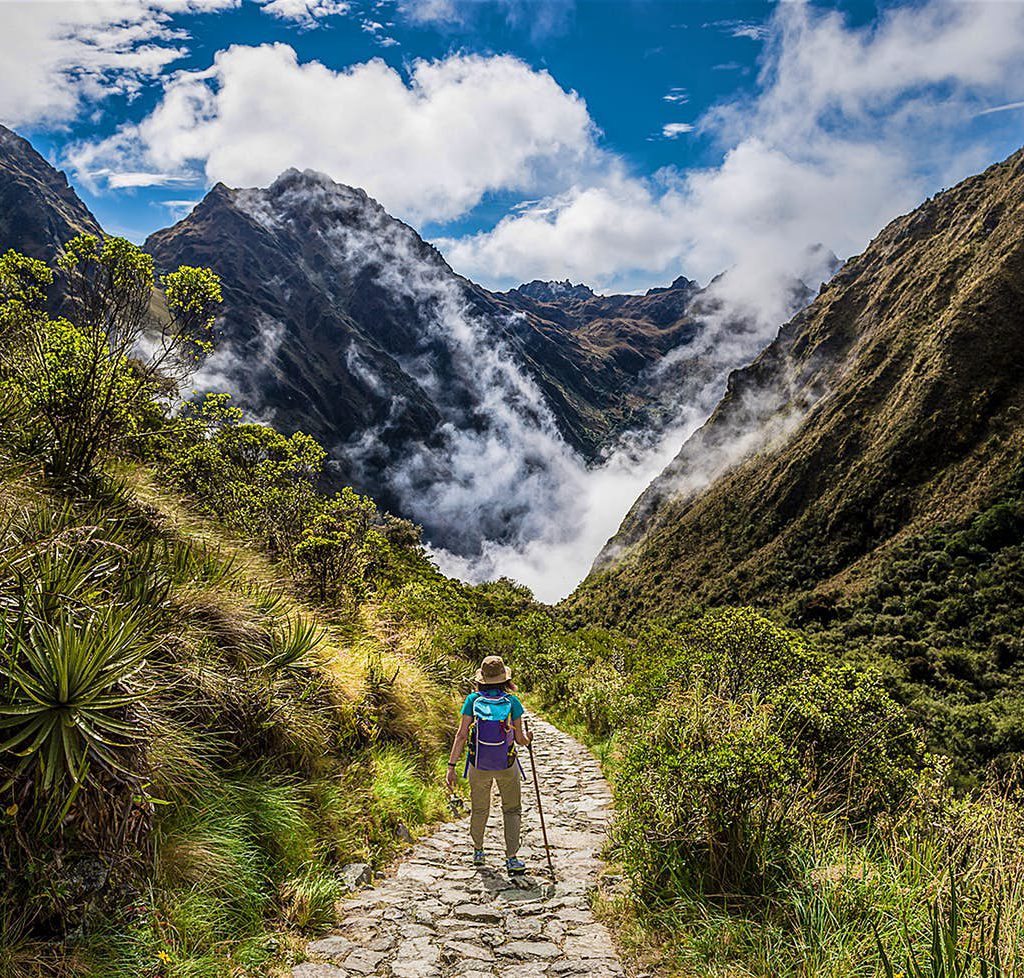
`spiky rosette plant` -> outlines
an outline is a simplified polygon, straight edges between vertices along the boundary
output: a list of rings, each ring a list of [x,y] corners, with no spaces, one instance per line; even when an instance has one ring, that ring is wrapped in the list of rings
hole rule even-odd
[[[131,757],[141,733],[132,721],[131,708],[143,693],[138,676],[155,645],[145,621],[136,613],[112,606],[90,615],[63,614],[55,620],[30,620],[26,609],[17,625],[4,627],[3,643],[8,652],[0,667],[3,683],[0,701],[0,730],[5,731],[0,747],[0,768],[6,776],[5,791],[14,781],[26,779],[43,795],[76,793],[101,771],[132,781]]]

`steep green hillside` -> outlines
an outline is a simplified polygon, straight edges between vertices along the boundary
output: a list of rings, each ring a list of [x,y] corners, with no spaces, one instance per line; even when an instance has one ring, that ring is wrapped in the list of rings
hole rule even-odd
[[[1024,152],[1020,152],[894,221],[824,287],[815,302],[782,329],[777,339],[750,367],[735,373],[720,407],[634,507],[572,603],[613,622],[676,610],[684,600],[774,603],[801,592],[848,593],[858,588],[891,545],[940,522],[965,518],[990,501],[1007,485],[1024,448]]]
[[[325,453],[311,440],[244,423],[220,398],[178,417],[167,414],[167,394],[197,352],[217,297],[216,281],[199,269],[183,269],[165,278],[166,319],[150,321],[151,263],[126,241],[85,237],[70,242],[61,259],[69,319],[52,320],[42,309],[51,276],[46,266],[8,252],[0,266],[0,708],[0,975],[266,975],[301,950],[300,934],[329,926],[351,862],[378,867],[399,850],[402,835],[439,818],[444,809],[438,766],[453,705],[451,687],[428,678],[413,652],[420,638],[414,629],[394,630],[379,614],[380,601],[400,582],[439,576],[423,557],[415,528],[379,514],[372,502],[349,492],[327,499],[314,490]],[[151,362],[132,352],[141,329],[164,335]]]
[[[862,665],[883,665],[892,688],[926,728],[933,748],[956,759],[958,779],[975,784],[991,762],[1008,768],[1024,749],[1024,689],[1019,662],[1024,620],[1024,520],[1024,151],[890,223],[861,256],[851,259],[808,308],[789,323],[755,363],[732,376],[728,393],[708,422],[635,506],[567,607],[572,615],[616,623],[676,615],[700,604],[751,603],[809,631],[818,645]]]

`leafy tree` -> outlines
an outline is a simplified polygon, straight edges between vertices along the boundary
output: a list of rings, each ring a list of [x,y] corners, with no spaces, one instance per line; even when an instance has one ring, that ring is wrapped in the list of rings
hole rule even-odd
[[[385,537],[375,525],[377,510],[372,500],[357,494],[353,489],[347,487],[323,504],[303,531],[301,539],[294,548],[294,558],[312,585],[318,600],[325,601],[334,594],[357,595],[362,587],[365,576],[373,564],[381,559],[386,546]]]
[[[288,437],[265,425],[244,422],[242,412],[230,403],[230,395],[209,395],[202,401],[185,407],[167,444],[168,470],[175,482],[220,518],[267,544],[274,553],[288,556],[320,502],[316,487],[322,473],[327,452],[311,437],[298,431]]]
[[[152,258],[124,239],[81,235],[68,241],[56,263],[65,296],[66,317],[49,318],[42,307],[54,272],[44,265],[10,251],[0,261],[0,354],[6,390],[14,392],[45,434],[47,470],[60,480],[91,474],[100,453],[134,433],[139,412],[151,399],[172,397],[211,347],[212,313],[221,299],[219,280],[210,270],[185,266],[160,278],[163,294],[157,293]]]

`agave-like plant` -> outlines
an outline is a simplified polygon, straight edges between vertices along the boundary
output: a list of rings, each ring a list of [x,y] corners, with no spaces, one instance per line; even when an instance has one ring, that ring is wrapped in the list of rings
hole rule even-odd
[[[136,679],[155,643],[145,620],[136,613],[110,606],[99,613],[77,619],[66,613],[54,621],[36,620],[5,629],[0,625],[0,643],[8,648],[6,661],[0,661],[3,697],[0,706],[0,735],[0,765],[9,771],[8,785],[18,776],[29,773],[44,794],[64,784],[79,787],[88,780],[90,770],[97,762],[109,770],[130,775],[129,754],[142,732],[130,722],[129,709],[144,693]]]
[[[291,616],[272,636],[270,653],[262,668],[269,672],[294,672],[299,673],[314,668],[318,663],[316,652],[327,636],[322,627],[314,621],[299,615]]]

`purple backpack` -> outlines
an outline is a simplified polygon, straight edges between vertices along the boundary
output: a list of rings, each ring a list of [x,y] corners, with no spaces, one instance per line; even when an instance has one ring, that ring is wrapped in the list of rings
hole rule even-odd
[[[474,701],[472,708],[473,721],[467,758],[467,770],[470,763],[479,770],[494,771],[507,769],[515,763],[514,734],[511,717],[512,699],[505,693],[493,694],[480,693]]]

